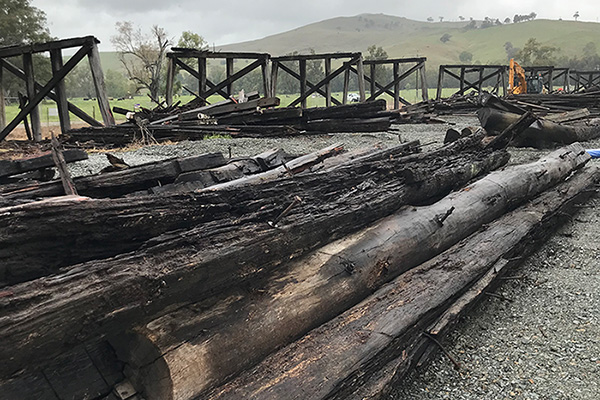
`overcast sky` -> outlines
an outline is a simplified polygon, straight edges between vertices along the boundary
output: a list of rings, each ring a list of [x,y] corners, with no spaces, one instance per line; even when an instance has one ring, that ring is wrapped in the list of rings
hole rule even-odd
[[[260,38],[311,23],[339,16],[352,16],[364,13],[382,13],[423,21],[430,16],[436,19],[441,15],[447,20],[457,20],[459,15],[482,20],[485,16],[502,19],[519,14],[528,14],[533,11],[537,13],[539,19],[573,19],[573,15],[577,10],[580,15],[579,20],[597,22],[600,17],[598,0],[579,1],[549,0],[505,0],[497,1],[463,0],[444,1],[438,0],[294,0],[147,0],[32,0],[32,4],[46,12],[50,31],[53,36],[62,38],[93,35],[101,40],[100,51],[112,51],[110,37],[115,34],[115,21],[131,21],[144,29],[156,24],[163,27],[176,42],[182,31],[188,30],[200,34],[211,44],[221,45]]]

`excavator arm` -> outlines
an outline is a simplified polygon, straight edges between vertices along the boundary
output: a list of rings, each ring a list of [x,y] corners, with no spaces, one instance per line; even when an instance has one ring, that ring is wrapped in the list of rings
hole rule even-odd
[[[512,58],[509,65],[509,93],[514,94],[522,94],[527,93],[527,83],[524,69]],[[518,80],[518,84],[515,84],[515,80]]]

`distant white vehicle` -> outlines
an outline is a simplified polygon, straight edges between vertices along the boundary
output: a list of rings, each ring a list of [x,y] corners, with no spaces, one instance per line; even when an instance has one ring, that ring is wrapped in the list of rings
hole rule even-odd
[[[356,93],[349,93],[347,96],[347,101],[351,103],[354,102],[360,102],[360,95]]]

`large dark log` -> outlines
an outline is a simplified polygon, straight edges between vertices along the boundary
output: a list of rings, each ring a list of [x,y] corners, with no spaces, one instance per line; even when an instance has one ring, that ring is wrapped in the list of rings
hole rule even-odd
[[[333,119],[313,120],[309,121],[302,126],[307,131],[331,133],[344,132],[384,132],[388,131],[391,125],[391,121],[389,117],[382,117],[376,118],[361,119],[357,118],[339,119]]]
[[[375,393],[369,389],[375,382],[380,390],[378,373],[390,363],[397,360],[396,367],[404,366],[403,360],[409,362],[415,343],[422,339],[421,332],[460,295],[502,258],[509,260],[520,254],[552,231],[553,225],[567,207],[571,207],[590,187],[598,182],[599,172],[597,167],[591,167],[573,178],[546,192],[533,201],[500,218],[473,235],[431,260],[402,275],[361,303],[327,323],[313,330],[298,341],[270,356],[257,366],[202,398],[219,399],[251,398],[256,400],[265,399],[355,399],[372,398]]]
[[[360,232],[325,246],[284,268],[280,266],[265,286],[256,289],[257,293],[231,292],[213,307],[200,303],[171,313],[138,329],[117,347],[125,349],[125,360],[134,369],[134,377],[149,399],[189,399],[256,363],[272,352],[358,303],[383,284],[445,250],[492,220],[564,179],[591,158],[579,144],[559,150],[535,163],[495,172],[430,206],[408,208]]]
[[[7,287],[5,296],[0,297],[0,306],[6,311],[0,322],[1,357],[12,361],[0,365],[0,376],[24,367],[33,356],[41,359],[58,353],[74,344],[117,333],[134,324],[146,322],[168,311],[167,307],[178,302],[199,301],[268,272],[291,257],[295,257],[363,228],[392,213],[404,204],[421,202],[439,196],[479,175],[506,163],[508,153],[477,150],[481,136],[463,139],[434,152],[369,163],[361,163],[325,173],[300,175],[254,185],[237,186],[217,191],[206,189],[199,193],[182,196],[167,196],[171,209],[188,207],[207,221],[194,229],[166,234],[147,242],[144,249],[115,258],[72,266],[56,275]],[[125,200],[95,200],[62,209],[79,218],[86,212],[100,219],[116,204],[133,204]],[[127,214],[131,221],[142,220],[157,198],[138,198]],[[304,200],[273,227],[267,223],[277,218],[297,194]],[[411,175],[426,176],[427,180],[408,184],[404,177],[409,170],[424,170]],[[35,224],[41,229],[48,229],[45,221],[40,217]],[[54,232],[61,232],[63,227],[54,225]]]
[[[54,163],[51,152],[46,153],[46,154],[39,156],[14,160],[0,160],[0,177],[5,177],[31,171],[54,166]],[[88,155],[85,151],[77,149],[68,149],[68,150],[63,151],[64,160],[68,163],[87,159]]]
[[[172,183],[182,173],[224,165],[226,161],[221,153],[209,153],[196,156],[155,162],[117,171],[76,178],[73,181],[80,195],[101,198],[110,198],[119,197],[129,193],[146,189],[161,184]],[[64,194],[60,180],[45,183],[8,186],[0,189],[0,200],[34,199],[41,197],[59,196]]]
[[[166,197],[99,202],[90,199],[67,197],[50,202],[45,201],[0,209],[0,220],[5,222],[0,231],[4,246],[0,247],[0,286],[21,282],[51,273],[60,267],[96,259],[101,259],[137,249],[144,241],[169,231],[192,227],[202,222],[220,218],[231,209],[226,199],[198,204],[198,200]],[[341,151],[342,147],[335,145],[292,160],[287,168],[299,172]],[[212,160],[214,154],[223,159],[220,153],[204,155],[159,163],[169,165],[177,172],[190,171],[197,167],[206,165],[205,158]],[[229,184],[237,187],[240,183],[263,182],[283,176],[287,169],[281,167],[250,178],[236,179]],[[266,158],[271,166],[278,161],[277,152],[257,155],[255,160]],[[122,176],[124,172],[137,170],[133,169],[107,174]],[[221,170],[217,173],[225,180],[226,171]],[[216,187],[216,191],[223,188],[224,182]],[[255,169],[260,169],[256,160]],[[116,182],[113,177],[109,182]]]
[[[515,138],[513,143],[520,146],[544,147],[551,143],[566,144],[587,141],[595,138],[600,137],[600,125],[585,125],[581,126],[577,125],[563,125],[542,119],[538,119],[537,121]],[[486,107],[479,110],[477,114],[482,126],[489,132],[501,132],[520,118],[519,114],[511,113],[491,108]]]
[[[380,99],[371,102],[350,104],[338,106],[330,107],[311,108],[303,110],[303,117],[308,121],[314,120],[331,119],[362,118],[368,118],[377,115],[380,111],[385,111],[387,107],[385,99]]]

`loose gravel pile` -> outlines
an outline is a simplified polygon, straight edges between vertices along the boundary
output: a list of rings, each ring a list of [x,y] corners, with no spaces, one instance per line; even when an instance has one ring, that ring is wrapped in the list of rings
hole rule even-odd
[[[511,274],[514,279],[505,280],[496,292],[508,300],[488,296],[464,318],[456,331],[443,341],[448,350],[464,367],[456,372],[447,358],[440,354],[428,365],[411,373],[389,398],[394,399],[467,399],[471,400],[490,399],[600,399],[600,223],[597,211],[600,201],[596,197],[582,207],[578,215],[558,230],[550,240]],[[398,125],[398,134],[338,134],[279,139],[211,139],[202,141],[144,147],[139,150],[113,153],[133,165],[164,159],[218,151],[227,156],[230,148],[232,157],[253,155],[277,146],[292,154],[303,154],[337,143],[343,143],[348,150],[379,144],[383,147],[392,147],[402,141],[418,140],[432,148],[441,146],[448,125]],[[83,175],[97,172],[108,164],[103,153],[91,154],[89,160],[70,165],[73,175]],[[547,152],[533,149],[511,149],[511,164],[533,162]],[[449,117],[447,121],[459,128],[479,125],[475,118]],[[588,148],[600,148],[599,140],[586,144]]]

